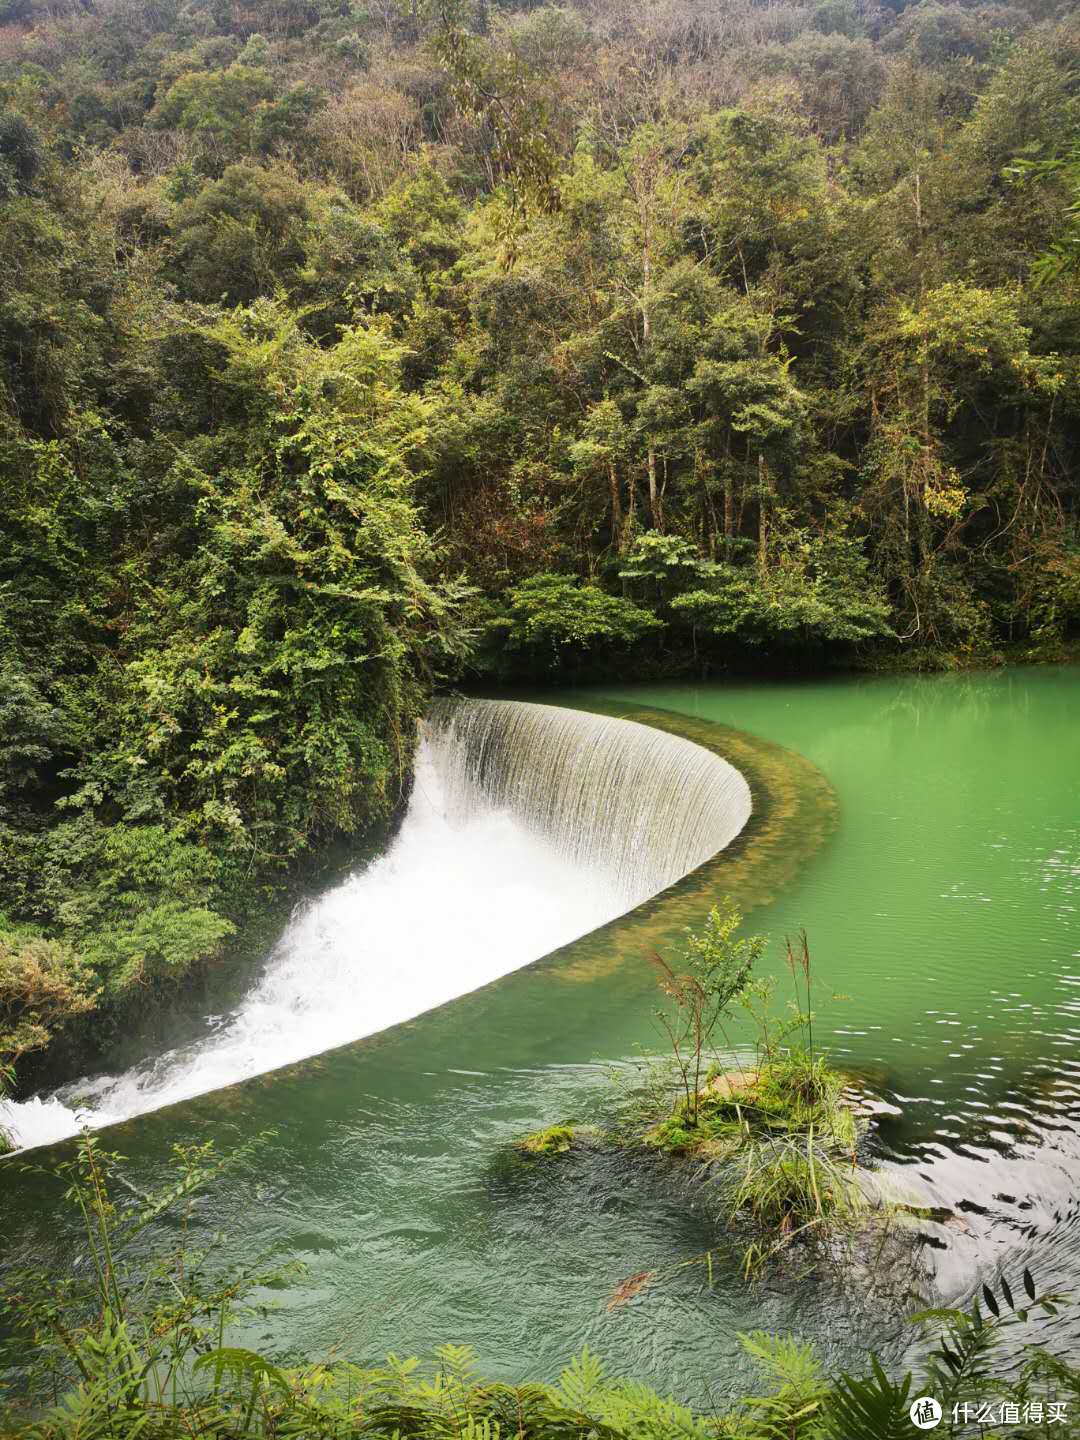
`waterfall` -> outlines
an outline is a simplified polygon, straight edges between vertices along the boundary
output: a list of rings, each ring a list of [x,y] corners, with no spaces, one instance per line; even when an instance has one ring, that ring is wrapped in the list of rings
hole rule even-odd
[[[559,708],[513,702],[437,702],[422,730],[413,791],[400,829],[385,853],[294,915],[244,999],[228,1014],[209,1016],[198,1039],[144,1060],[124,1072],[83,1079],[24,1102],[0,1101],[0,1126],[20,1149],[45,1144],[221,1088],[390,1027],[494,980],[614,918],[686,873],[728,843],[750,816],[750,792],[741,775],[718,756],[690,742],[636,723]]]
[[[628,909],[670,885],[722,849],[742,830],[751,812],[751,792],[741,773],[718,755],[682,738],[632,721],[546,705],[506,701],[437,702],[426,725],[452,811],[466,817],[479,803],[511,814],[535,834],[543,836],[569,864],[604,873]]]

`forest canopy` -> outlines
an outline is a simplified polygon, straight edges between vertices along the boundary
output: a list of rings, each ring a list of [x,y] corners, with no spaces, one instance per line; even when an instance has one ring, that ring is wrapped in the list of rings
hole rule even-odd
[[[254,906],[334,837],[359,835],[393,815],[408,784],[417,717],[439,683],[675,675],[730,667],[880,664],[926,667],[1064,653],[1080,629],[1080,25],[1066,2],[870,4],[870,0],[581,0],[563,5],[464,0],[187,0],[1,0],[0,52],[0,1063],[41,1050],[67,1021],[139,1001],[217,955]]]

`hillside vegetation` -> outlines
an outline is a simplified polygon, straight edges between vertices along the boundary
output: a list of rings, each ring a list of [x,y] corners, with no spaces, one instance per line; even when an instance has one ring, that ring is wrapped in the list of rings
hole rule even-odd
[[[1079,628],[1080,32],[1071,5],[802,3],[594,0],[562,6],[461,1],[1,0],[0,42],[0,1063],[31,1054],[76,1015],[120,1013],[216,955],[253,906],[326,842],[391,817],[407,785],[417,714],[442,681],[677,674],[732,665],[963,664],[1009,651],[1062,655]]]

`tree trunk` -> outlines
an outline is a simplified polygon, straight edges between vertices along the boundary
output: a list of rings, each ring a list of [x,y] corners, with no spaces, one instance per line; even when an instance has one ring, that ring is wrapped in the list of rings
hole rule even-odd
[[[758,568],[760,573],[764,573],[766,567],[768,522],[767,489],[768,472],[764,456],[760,451],[757,458],[758,478],[759,531],[758,540]]]
[[[642,260],[643,283],[642,294],[642,349],[646,375],[650,374],[651,303],[651,217],[646,200],[642,197],[639,201],[643,235]],[[647,466],[650,515],[652,527],[659,532],[663,529],[662,512],[657,489],[657,459],[654,445],[650,442],[647,453]]]
[[[624,548],[624,524],[620,490],[616,465],[613,460],[609,465],[609,478],[611,501],[612,525],[616,553],[621,555]]]
[[[723,465],[723,510],[724,556],[726,562],[731,563],[734,550],[735,516],[734,479],[733,475],[730,438],[725,438]]]

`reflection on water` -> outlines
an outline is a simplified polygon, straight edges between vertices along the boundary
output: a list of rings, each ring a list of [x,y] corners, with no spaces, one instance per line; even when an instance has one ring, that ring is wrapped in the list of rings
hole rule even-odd
[[[774,941],[805,924],[824,993],[816,1026],[839,1058],[900,1113],[880,1116],[875,1139],[882,1163],[950,1217],[914,1226],[919,1257],[939,1299],[963,1300],[981,1280],[1030,1266],[1041,1286],[1080,1290],[1080,1064],[1076,1040],[1080,945],[1075,907],[1080,868],[1079,674],[1062,669],[979,676],[780,685],[682,687],[560,698],[711,736],[766,801],[728,852],[661,899],[494,985],[360,1044],[149,1116],[111,1132],[146,1185],[162,1175],[169,1142],[212,1136],[223,1148],[270,1124],[279,1128],[263,1155],[198,1202],[196,1226],[229,1229],[236,1259],[299,1254],[309,1269],[244,1336],[288,1358],[332,1348],[360,1360],[465,1340],[493,1374],[550,1376],[585,1341],[618,1370],[706,1403],[746,1380],[735,1332],[753,1328],[791,1329],[817,1340],[827,1364],[852,1362],[871,1341],[893,1358],[911,1345],[898,1286],[875,1274],[881,1290],[785,1268],[749,1292],[721,1265],[710,1290],[701,1267],[674,1268],[715,1242],[712,1224],[665,1168],[586,1156],[519,1182],[501,1171],[497,1154],[516,1135],[566,1117],[593,1118],[605,1108],[608,1064],[654,1048],[648,949],[673,943],[716,896],[730,890]],[[9,1258],[39,1264],[65,1258],[53,1181],[3,1172]],[[660,1267],[670,1276],[609,1312],[611,1290],[629,1275]],[[1056,1348],[1080,1347],[1076,1315],[1047,1323]],[[763,736],[761,744],[710,729],[716,723]]]

